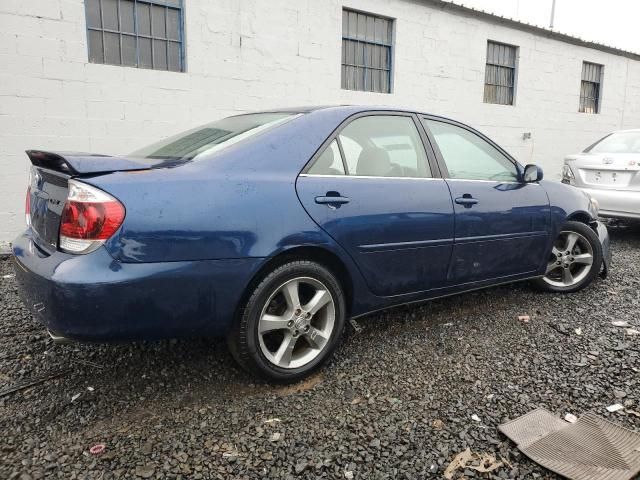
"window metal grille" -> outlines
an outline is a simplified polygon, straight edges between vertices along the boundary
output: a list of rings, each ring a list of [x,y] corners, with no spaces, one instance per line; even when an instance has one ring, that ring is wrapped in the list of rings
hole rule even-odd
[[[94,63],[120,65],[161,70],[184,71],[183,46],[183,37],[182,0],[85,0],[86,17],[88,33],[89,61]]]
[[[345,89],[372,92],[391,93],[392,51],[393,20],[386,18],[356,11],[343,9],[342,57],[342,88]]]
[[[603,66],[587,62],[583,62],[582,70],[579,112],[597,114],[600,110],[600,92]]]
[[[517,47],[500,43],[489,41],[487,45],[487,55],[485,75],[484,102],[493,104],[514,105],[514,93],[516,70],[516,61]]]

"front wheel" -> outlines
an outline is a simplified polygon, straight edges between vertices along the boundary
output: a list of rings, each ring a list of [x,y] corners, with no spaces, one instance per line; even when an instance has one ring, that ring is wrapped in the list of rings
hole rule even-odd
[[[598,236],[589,226],[579,222],[570,221],[566,223],[555,242],[550,256],[548,260],[545,276],[533,281],[534,285],[541,290],[560,293],[569,293],[578,291],[588,286],[598,274],[602,265],[603,257],[602,248]]]
[[[228,343],[232,354],[238,363],[248,371],[277,382],[287,383],[301,379],[320,367],[331,355],[341,338],[345,323],[346,310],[343,292],[339,282],[333,273],[320,264],[308,261],[293,261],[277,268],[265,277],[254,289],[228,337]]]

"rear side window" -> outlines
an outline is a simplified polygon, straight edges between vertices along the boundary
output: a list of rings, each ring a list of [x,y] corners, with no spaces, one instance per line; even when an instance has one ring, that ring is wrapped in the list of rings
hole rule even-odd
[[[429,120],[425,120],[426,125],[433,135],[449,173],[448,177],[452,179],[507,181],[518,181],[518,173],[516,165],[497,149],[477,135],[467,129],[448,123]]]
[[[227,147],[258,134],[263,131],[276,126],[299,115],[286,112],[277,112],[273,113],[261,113],[241,115],[230,117],[198,127],[145,147],[128,155],[137,158],[190,161],[203,159]]]
[[[423,143],[413,119],[405,116],[376,115],[357,118],[345,127],[339,135],[340,140],[345,157],[348,175],[363,176],[421,178],[432,177]]]
[[[331,143],[317,159],[308,171],[309,174],[320,175],[344,175],[345,173],[340,151],[336,140],[331,142]]]

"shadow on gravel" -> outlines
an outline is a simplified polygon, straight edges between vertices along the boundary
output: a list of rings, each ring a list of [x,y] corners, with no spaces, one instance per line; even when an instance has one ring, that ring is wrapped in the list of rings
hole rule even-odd
[[[612,240],[618,240],[631,242],[634,247],[640,245],[640,220],[636,221],[623,221],[611,219],[606,222],[609,233]]]

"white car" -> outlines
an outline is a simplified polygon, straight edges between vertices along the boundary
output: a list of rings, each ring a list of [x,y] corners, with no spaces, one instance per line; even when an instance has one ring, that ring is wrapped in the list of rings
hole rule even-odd
[[[640,129],[613,132],[578,154],[565,157],[561,182],[579,187],[599,203],[601,217],[630,218],[640,219]]]

